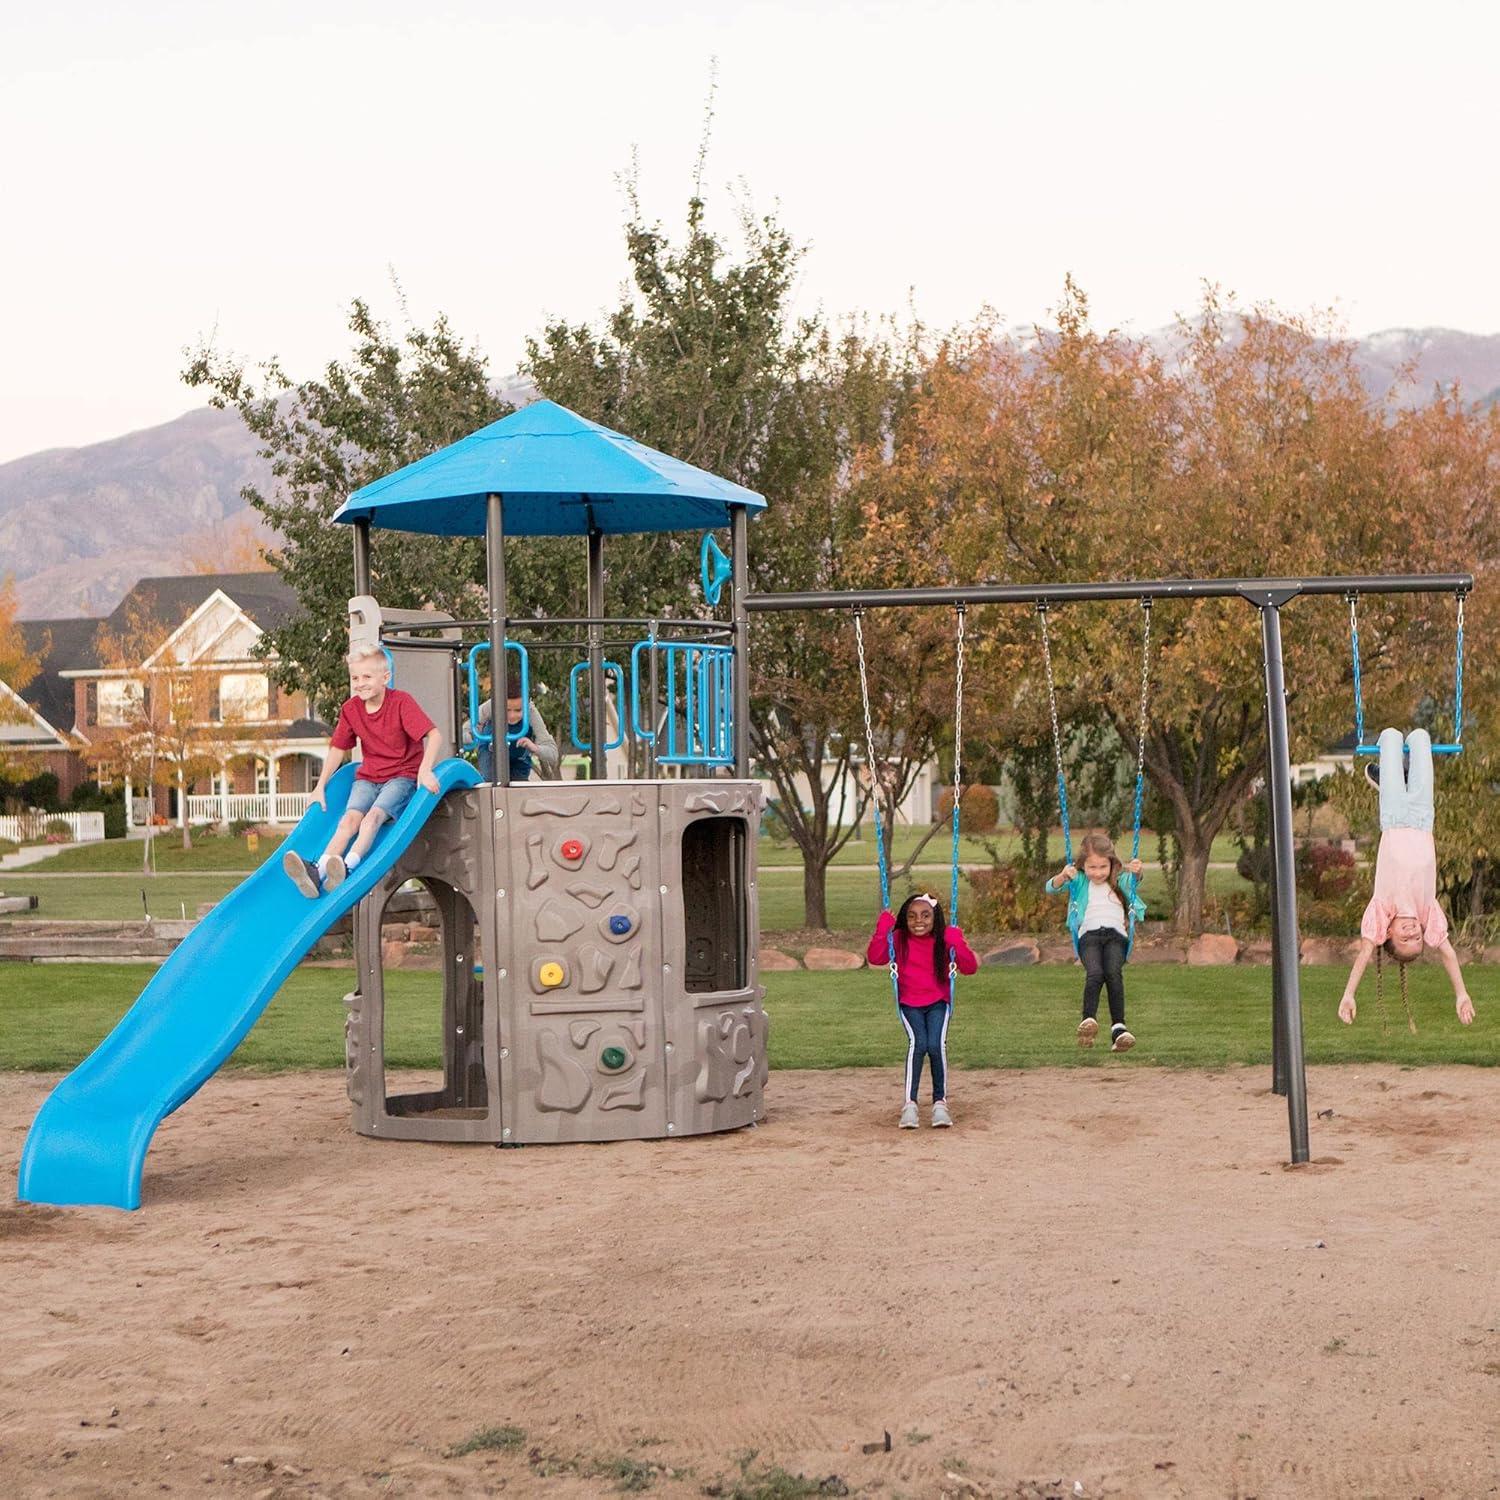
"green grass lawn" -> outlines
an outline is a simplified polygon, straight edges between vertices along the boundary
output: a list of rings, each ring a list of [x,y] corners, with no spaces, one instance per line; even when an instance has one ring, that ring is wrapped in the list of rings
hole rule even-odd
[[[142,917],[142,890],[152,917],[177,918],[184,908],[193,917],[200,903],[219,900],[239,882],[236,877],[172,871],[148,877],[136,872],[112,874],[107,871],[60,873],[54,860],[39,867],[0,874],[0,890],[11,895],[37,893],[41,904],[35,917],[68,920],[126,920]],[[831,869],[827,878],[829,927],[838,932],[860,932],[872,927],[879,908],[878,881],[873,867]],[[761,906],[761,929],[770,932],[804,927],[803,877],[799,867],[761,870],[758,887]],[[1143,894],[1152,915],[1168,914],[1167,883],[1159,871],[1151,870],[1143,880]],[[1225,893],[1245,886],[1232,871],[1210,871],[1210,889]],[[947,874],[927,878],[927,887],[936,889],[946,905],[949,889]],[[922,880],[910,880],[898,886],[893,894],[898,902],[911,890],[924,888]],[[969,893],[966,882],[960,885],[960,917]]]
[[[30,869],[11,873],[0,873],[0,892],[10,895],[38,894],[40,905],[37,911],[0,916],[0,932],[7,921],[46,919],[69,920],[124,921],[141,919],[147,911],[156,920],[196,916],[199,903],[223,899],[244,877],[182,874],[163,874],[152,877],[107,874],[66,876],[40,875]]]
[[[180,830],[172,829],[160,831],[154,840],[157,869],[162,873],[185,873],[208,870],[251,871],[280,847],[281,835],[260,835],[257,852],[250,852],[246,836],[214,835],[198,829],[192,834],[193,846],[189,851],[182,848]],[[113,839],[68,848],[33,868],[52,874],[88,872],[140,873],[143,855],[143,841],[136,839]]]
[[[1125,1058],[1098,1047],[1083,1053],[1073,1043],[1082,975],[1075,967],[988,968],[963,981],[950,1034],[950,1059],[955,1066],[1217,1066],[1269,1063],[1269,969],[1261,968],[1198,969],[1150,964],[1127,972],[1129,1016],[1140,1045]],[[1395,999],[1390,1034],[1383,1038],[1370,984],[1356,1026],[1345,1029],[1335,1017],[1344,974],[1330,967],[1303,970],[1306,1053],[1311,1062],[1500,1063],[1500,969],[1471,968],[1468,981],[1480,1016],[1470,1029],[1458,1025],[1444,976],[1435,966],[1421,965],[1411,975],[1418,1036],[1409,1036]],[[151,970],[141,965],[0,965],[0,1069],[60,1070],[73,1066],[93,1048],[148,982]],[[779,973],[766,976],[773,1067],[896,1067],[905,1047],[883,971],[841,974]],[[343,995],[352,984],[352,970],[303,967],[294,973],[232,1059],[232,1065],[274,1069],[343,1067]],[[388,1059],[395,1066],[430,1067],[439,1064],[440,975],[396,970],[387,976],[389,1012]]]

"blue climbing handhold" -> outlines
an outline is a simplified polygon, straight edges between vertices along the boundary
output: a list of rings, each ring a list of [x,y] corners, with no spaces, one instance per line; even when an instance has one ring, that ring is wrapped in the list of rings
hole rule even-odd
[[[626,934],[631,930],[632,923],[630,917],[623,915],[610,916],[609,923],[610,932],[618,936]]]

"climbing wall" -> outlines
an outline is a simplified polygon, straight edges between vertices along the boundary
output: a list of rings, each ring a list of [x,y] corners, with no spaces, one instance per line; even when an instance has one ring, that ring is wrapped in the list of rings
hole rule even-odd
[[[658,990],[662,961],[657,799],[644,784],[536,782],[492,792],[506,816],[496,820],[496,869],[510,871],[496,892],[497,922],[507,934],[510,1003],[500,1021],[508,1067],[504,1104],[507,1141],[620,1140],[665,1135],[664,1041]]]
[[[451,793],[385,881],[360,905],[355,922],[359,987],[346,999],[348,1084],[357,1129],[366,1134],[410,1139],[491,1140],[505,1144],[632,1139],[703,1133],[751,1124],[764,1115],[767,1026],[758,979],[755,838],[761,794],[753,783],[684,780],[653,782],[542,782]],[[390,894],[409,878],[424,879],[442,911],[445,1054],[441,1088],[387,1098],[381,1045],[384,1002],[379,917]]]

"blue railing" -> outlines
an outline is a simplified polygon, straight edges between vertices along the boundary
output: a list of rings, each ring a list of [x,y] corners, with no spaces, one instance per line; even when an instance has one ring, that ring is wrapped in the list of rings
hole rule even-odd
[[[581,737],[579,680],[589,671],[589,662],[583,661],[576,664],[570,673],[569,686],[570,710],[570,733],[573,743],[580,751],[592,750],[592,744]],[[604,674],[615,681],[617,705],[621,706],[617,714],[617,733],[615,738],[605,740],[604,750],[609,751],[620,747],[624,742],[624,721],[623,706],[625,695],[624,671],[618,663],[606,660],[602,664]]]
[[[468,696],[469,702],[468,715],[470,728],[476,743],[487,744],[493,743],[493,730],[482,728],[478,718],[481,696],[478,674],[478,660],[481,654],[488,656],[490,649],[489,642],[479,642],[470,649],[467,660]],[[519,660],[520,694],[524,706],[530,702],[529,658],[525,646],[516,642],[506,641],[505,652],[515,652]],[[506,674],[492,674],[492,679],[502,691],[492,694],[492,726],[497,716],[504,716]],[[523,711],[521,721],[513,728],[507,728],[507,743],[514,742],[528,733],[529,715]]]
[[[638,643],[631,653],[631,718],[635,737],[653,745],[657,764],[718,766],[733,764],[733,648],[729,646],[647,640]],[[665,690],[664,743],[659,743],[656,725],[643,725],[639,714],[642,683],[651,691],[651,662],[642,657],[653,650],[660,654],[659,670]]]

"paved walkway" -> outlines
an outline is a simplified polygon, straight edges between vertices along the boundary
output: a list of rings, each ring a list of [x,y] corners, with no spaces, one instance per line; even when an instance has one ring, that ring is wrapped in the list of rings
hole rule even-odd
[[[0,872],[25,868],[38,864],[76,846],[70,843],[27,846],[0,857]]]

